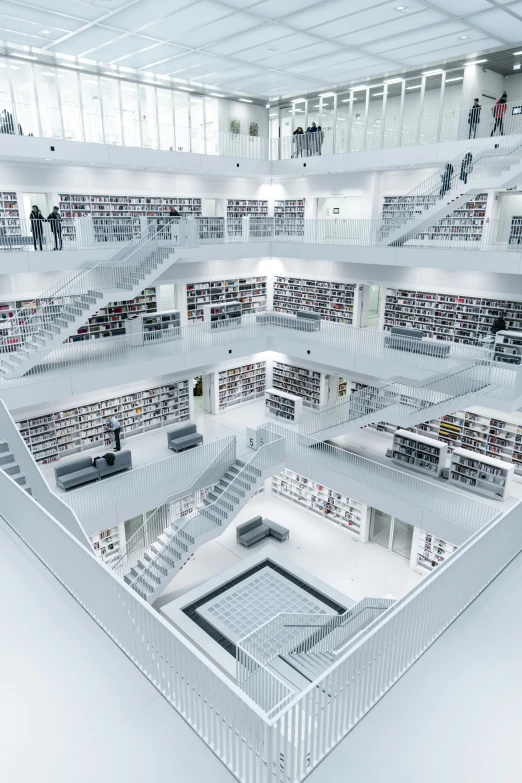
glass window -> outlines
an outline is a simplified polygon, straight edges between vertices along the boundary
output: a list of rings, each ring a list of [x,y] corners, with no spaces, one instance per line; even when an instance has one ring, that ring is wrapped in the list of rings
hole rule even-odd
[[[129,82],[123,81],[121,85],[122,124],[123,125],[124,143],[127,146],[141,146],[141,129],[139,115],[137,85]]]
[[[9,62],[9,70],[11,75],[18,122],[23,135],[40,135],[36,105],[33,74],[31,64],[20,62]]]
[[[190,96],[190,116],[192,140],[192,152],[205,153],[204,126],[203,98],[201,98]]]
[[[103,143],[104,140],[99,90],[99,85],[97,77],[87,74],[80,74],[80,78],[83,108],[85,135],[86,142]]]
[[[63,123],[65,138],[70,140],[83,141],[84,139],[83,135],[81,111],[79,83],[79,73],[58,69],[58,86],[61,102]]]
[[[445,87],[440,132],[440,141],[453,141],[458,138],[460,113],[463,108],[461,105],[464,70],[454,71],[446,72],[445,77]],[[466,114],[466,128],[469,134],[469,128]]]
[[[398,78],[397,80],[392,80],[387,85],[386,114],[384,120],[383,148],[390,148],[398,146],[401,133],[401,111],[403,80]]]
[[[414,530],[413,526],[397,518],[394,518],[393,532],[391,546],[392,551],[407,559],[410,558],[413,540],[413,534]]]
[[[350,139],[351,151],[360,151],[365,149],[366,143],[365,134],[366,112],[366,106],[367,88],[361,88],[363,89],[354,91],[353,96],[354,106],[353,104],[352,118],[351,135]]]
[[[295,113],[294,122],[294,130],[299,127],[303,127],[303,130],[306,130],[305,124],[306,110],[306,101],[302,101],[294,103],[294,115]]]
[[[366,149],[381,149],[381,143],[383,112],[384,90],[384,84],[370,89],[368,109],[368,119],[366,129]]]
[[[122,130],[119,95],[119,86],[116,79],[110,79],[100,78],[100,84],[102,101],[105,143],[117,145],[122,145]]]
[[[426,76],[424,97],[422,109],[422,117],[420,122],[419,137],[418,142],[421,144],[429,144],[436,143],[437,139],[440,119],[440,98],[443,73]]]
[[[207,154],[219,154],[219,103],[217,98],[205,98],[205,122],[206,150]]]
[[[174,145],[173,109],[172,98],[172,91],[157,87],[158,116],[159,134],[159,148],[165,150],[174,150]]]
[[[143,147],[156,149],[158,148],[157,117],[155,93],[155,88],[150,86],[138,85],[138,91],[141,123],[142,125],[142,141]]]
[[[179,92],[174,92],[174,99],[175,123],[176,131],[176,149],[179,151],[190,151],[189,113],[189,102],[187,94]]]
[[[340,153],[349,151],[350,107],[352,104],[352,95],[348,92],[337,95],[336,140],[336,152]]]
[[[35,83],[37,92],[41,126],[43,136],[50,138],[62,138],[62,128],[58,97],[57,76],[56,69],[51,66],[43,66],[38,64],[34,66],[35,70]]]
[[[14,134],[16,130],[11,97],[7,75],[7,64],[5,60],[0,57],[0,134]]]
[[[316,152],[319,154],[331,154],[333,151],[332,147],[335,111],[335,96],[327,96],[322,98],[319,121],[317,121],[317,125],[320,130],[316,143]]]
[[[420,109],[420,98],[422,83],[421,78],[417,77],[406,81],[402,129],[401,146],[407,146],[417,144],[419,131]]]
[[[370,528],[370,539],[374,542],[386,548],[389,548],[390,536],[392,521],[392,516],[377,509],[372,509]]]

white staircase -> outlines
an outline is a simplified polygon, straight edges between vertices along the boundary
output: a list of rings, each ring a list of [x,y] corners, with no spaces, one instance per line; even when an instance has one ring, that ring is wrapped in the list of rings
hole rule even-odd
[[[29,494],[33,494],[31,488],[28,484],[24,475],[13,453],[9,448],[9,444],[0,437],[0,470],[4,471],[7,474]]]
[[[133,298],[154,281],[173,261],[174,245],[170,246],[163,233],[154,228],[128,243],[109,260],[92,265],[89,261],[83,264],[41,295],[38,305],[32,310],[28,308],[20,312],[10,320],[6,336],[0,338],[0,377],[8,379],[23,376],[87,322],[89,318],[109,302]]]
[[[382,419],[405,428],[435,417],[450,413],[462,407],[477,403],[476,397],[485,394],[490,390],[491,364],[477,360],[452,371],[435,375],[427,380],[404,383],[405,378],[382,386],[369,386],[359,389],[340,401],[321,406],[315,411],[309,411],[301,420],[298,428],[300,433],[321,441],[355,430]]]
[[[284,438],[267,433],[270,442],[266,443],[246,462],[238,459],[229,467],[224,470],[205,499],[201,508],[184,517],[172,513],[170,498],[152,514],[152,525],[157,514],[165,523],[164,530],[122,578],[144,599],[152,603],[166,585],[186,564],[198,547],[221,534],[267,478],[282,469],[284,454]],[[197,481],[200,486],[208,486],[209,482],[200,477]],[[114,569],[122,573],[122,563],[116,564]]]
[[[513,137],[500,139],[492,139],[490,144],[466,151],[450,162],[453,168],[452,173],[448,180],[448,188],[441,194],[445,166],[393,204],[395,211],[401,211],[408,217],[391,219],[385,209],[380,215],[381,237],[377,245],[386,246],[400,246],[415,238],[417,234],[432,227],[437,221],[445,217],[468,201],[472,196],[484,191],[508,187],[520,180],[522,173],[522,140],[513,142]],[[472,155],[466,183],[460,179],[463,158],[468,153]]]

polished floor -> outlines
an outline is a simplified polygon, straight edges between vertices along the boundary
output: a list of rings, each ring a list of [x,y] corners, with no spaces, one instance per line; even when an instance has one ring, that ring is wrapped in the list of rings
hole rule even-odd
[[[2,700],[0,743],[3,779],[12,783],[140,783],[147,779],[175,783],[235,783],[233,777],[134,666],[0,520],[0,615],[3,619],[0,677]],[[348,780],[352,783],[417,783],[420,773],[424,783],[461,783],[464,779],[478,783],[520,783],[519,744],[522,728],[520,658],[522,627],[518,621],[522,591],[522,556],[518,557],[448,630],[309,777],[310,783]]]

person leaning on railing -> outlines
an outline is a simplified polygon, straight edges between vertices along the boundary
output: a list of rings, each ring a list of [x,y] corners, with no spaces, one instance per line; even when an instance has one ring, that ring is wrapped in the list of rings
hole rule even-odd
[[[481,107],[479,103],[479,99],[475,97],[473,105],[469,112],[468,118],[469,130],[469,138],[476,138],[477,127],[480,122]]]
[[[501,97],[497,101],[492,109],[492,113],[495,120],[491,136],[493,136],[498,127],[500,130],[500,135],[504,135],[503,130],[503,125],[504,117],[506,113],[507,109],[507,92],[504,91]]]

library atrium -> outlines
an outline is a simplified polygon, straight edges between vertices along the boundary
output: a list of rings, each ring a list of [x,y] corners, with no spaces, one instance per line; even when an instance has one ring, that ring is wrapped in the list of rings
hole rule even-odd
[[[462,783],[519,783],[520,685],[519,665],[522,528],[522,2],[516,0],[317,0],[55,0],[0,0],[0,551],[4,629],[1,659],[3,778],[7,783],[139,783],[150,778],[179,783],[323,783],[346,778],[355,783]]]

